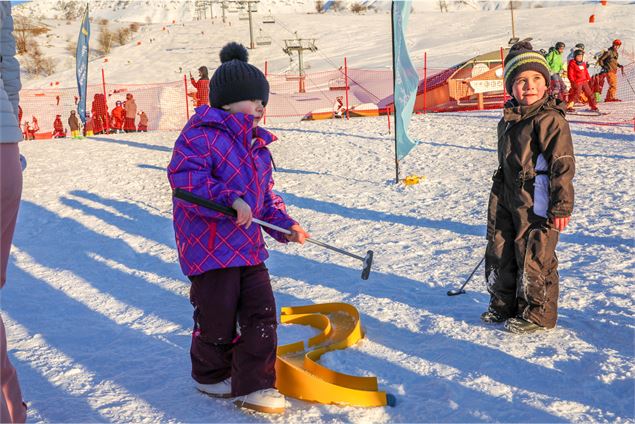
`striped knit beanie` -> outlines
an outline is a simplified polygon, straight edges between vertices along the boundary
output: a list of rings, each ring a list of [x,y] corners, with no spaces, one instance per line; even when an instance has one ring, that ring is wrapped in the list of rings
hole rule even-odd
[[[527,41],[520,41],[512,46],[504,61],[504,81],[507,92],[512,94],[512,88],[514,80],[518,74],[528,70],[532,70],[541,73],[546,81],[546,85],[549,86],[550,80],[550,69],[544,56],[539,51],[534,51],[532,45]]]
[[[221,65],[215,71],[210,81],[210,93],[209,97],[211,106],[217,108],[236,102],[247,100],[262,100],[264,106],[267,104],[269,95],[269,84],[263,73],[255,66],[248,63],[248,52],[244,46],[235,42],[231,42],[223,47],[220,52]]]

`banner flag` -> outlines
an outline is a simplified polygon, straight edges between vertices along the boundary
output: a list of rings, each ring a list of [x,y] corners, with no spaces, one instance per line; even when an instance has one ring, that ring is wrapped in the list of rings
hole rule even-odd
[[[76,71],[77,83],[79,95],[79,99],[77,107],[78,114],[82,122],[86,123],[86,107],[87,85],[88,62],[89,50],[90,26],[88,4],[82,22],[77,44],[76,51]]]
[[[396,161],[403,159],[417,143],[408,136],[408,129],[415,102],[419,80],[416,70],[410,58],[406,43],[406,31],[412,4],[411,0],[400,1],[394,0],[392,4],[393,56],[394,90],[395,135]]]

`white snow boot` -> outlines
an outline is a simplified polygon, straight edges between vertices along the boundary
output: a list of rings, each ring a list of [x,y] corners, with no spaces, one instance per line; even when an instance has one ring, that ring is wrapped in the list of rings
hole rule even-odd
[[[233,403],[239,407],[250,409],[259,412],[270,413],[284,413],[286,405],[285,397],[274,388],[270,388],[268,389],[258,390],[247,395],[238,397]]]
[[[200,391],[210,396],[214,397],[223,398],[227,398],[231,397],[231,377],[218,383],[212,384],[204,384],[196,382],[196,388]]]

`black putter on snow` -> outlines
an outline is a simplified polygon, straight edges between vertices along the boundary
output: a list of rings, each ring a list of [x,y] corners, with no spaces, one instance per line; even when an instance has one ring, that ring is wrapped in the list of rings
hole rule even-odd
[[[483,262],[485,258],[484,256],[472,272],[459,289],[452,289],[447,292],[448,297],[449,296],[454,296],[466,293],[467,292],[463,289],[471,279],[477,270]]]
[[[173,197],[175,197],[235,218],[238,213],[232,208],[224,206],[200,197],[180,188],[173,189]],[[307,238],[306,241],[334,251],[339,253],[362,261],[363,267],[361,277],[364,280],[368,280],[373,260],[373,251],[369,250],[364,258],[362,257],[311,238]],[[256,223],[262,226],[270,228],[288,235],[291,234],[291,231],[263,221],[253,218],[252,222]]]

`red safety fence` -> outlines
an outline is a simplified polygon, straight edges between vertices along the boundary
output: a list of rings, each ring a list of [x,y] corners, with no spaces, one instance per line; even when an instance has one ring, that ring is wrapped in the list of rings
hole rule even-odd
[[[310,119],[326,119],[336,117],[376,116],[385,114],[393,108],[392,91],[393,75],[391,70],[375,70],[349,69],[345,66],[337,70],[308,73],[303,76],[284,74],[267,74],[270,85],[270,96],[266,111],[266,121]],[[501,108],[504,100],[501,75],[501,63],[499,59],[482,62],[473,61],[451,68],[424,67],[417,69],[420,81],[415,109],[416,113],[477,110]],[[87,111],[101,115],[112,128],[113,112],[117,101],[125,102],[127,94],[132,94],[137,104],[136,128],[141,120],[139,115],[144,111],[148,119],[148,130],[180,130],[194,112],[196,101],[196,90],[185,76],[182,80],[166,83],[138,84],[109,84],[105,79],[101,85],[88,85]],[[56,115],[60,115],[67,133],[70,111],[77,108],[77,89],[52,87],[45,89],[23,89],[20,93],[20,103],[23,113],[21,126],[36,119],[39,127],[36,138],[50,138],[53,133],[53,125]],[[601,116],[586,116],[580,119],[586,122],[607,125],[633,124],[635,108],[635,63],[624,66],[624,74],[618,73],[617,97],[623,102],[599,103],[600,109],[609,113]],[[93,104],[96,94],[104,94],[108,113],[106,118],[102,107]],[[605,82],[602,100],[609,86]]]

